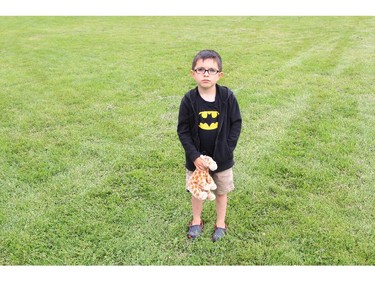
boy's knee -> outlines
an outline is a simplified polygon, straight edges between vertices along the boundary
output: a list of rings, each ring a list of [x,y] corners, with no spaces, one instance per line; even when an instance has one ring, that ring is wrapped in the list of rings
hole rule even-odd
[[[215,194],[216,196],[216,200],[221,201],[221,200],[225,200],[227,198],[227,194]]]

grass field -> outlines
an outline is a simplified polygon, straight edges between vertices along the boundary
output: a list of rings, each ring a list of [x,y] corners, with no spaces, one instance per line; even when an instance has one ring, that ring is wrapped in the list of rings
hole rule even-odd
[[[375,72],[375,17],[0,17],[0,265],[375,265]],[[225,76],[219,83],[234,90],[242,111],[243,129],[235,154],[236,159],[235,172],[236,190],[230,194],[227,218],[228,235],[217,244],[210,241],[215,221],[215,204],[207,201],[203,215],[206,225],[203,236],[192,243],[186,239],[187,225],[191,218],[190,197],[184,190],[184,154],[176,133],[178,108],[183,94],[195,85],[189,74],[192,59],[196,52],[208,48],[216,49],[222,56]]]

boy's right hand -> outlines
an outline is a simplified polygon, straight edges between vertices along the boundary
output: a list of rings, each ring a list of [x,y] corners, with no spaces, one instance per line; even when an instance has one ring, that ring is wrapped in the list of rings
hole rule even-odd
[[[197,170],[205,170],[207,168],[206,163],[201,157],[198,157],[194,162],[194,164]]]

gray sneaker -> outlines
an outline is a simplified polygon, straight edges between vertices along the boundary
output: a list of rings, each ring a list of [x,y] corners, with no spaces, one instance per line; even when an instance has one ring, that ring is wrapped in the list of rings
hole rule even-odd
[[[202,222],[198,225],[191,225],[191,223],[188,227],[188,233],[187,235],[189,239],[194,239],[202,235],[202,231],[204,226],[203,220],[200,221]]]
[[[212,237],[212,241],[215,242],[219,240],[220,239],[225,236],[226,232],[226,228],[222,228],[218,227],[215,224],[215,229],[213,234]]]

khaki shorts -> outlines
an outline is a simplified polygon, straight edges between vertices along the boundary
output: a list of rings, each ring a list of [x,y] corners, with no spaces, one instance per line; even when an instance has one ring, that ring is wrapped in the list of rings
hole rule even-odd
[[[221,172],[215,173],[212,176],[217,186],[217,189],[212,191],[214,194],[223,195],[228,193],[234,189],[233,173],[233,169],[231,168]],[[186,169],[186,186],[193,173],[193,172]]]

